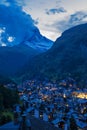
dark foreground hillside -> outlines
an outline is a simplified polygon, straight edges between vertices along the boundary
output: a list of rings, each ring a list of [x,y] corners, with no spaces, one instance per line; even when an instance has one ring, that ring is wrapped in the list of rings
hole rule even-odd
[[[59,128],[55,127],[47,122],[42,121],[42,120],[34,118],[35,117],[31,117],[31,120],[32,130],[59,130]],[[18,126],[14,126],[13,123],[8,123],[8,124],[1,127],[0,126],[0,130],[5,130],[3,129],[8,130],[12,130],[10,129],[14,130],[18,130]],[[11,125],[11,126],[10,127],[10,125]]]
[[[60,130],[49,123],[39,119],[37,119],[33,117],[31,117],[32,129],[33,130]]]

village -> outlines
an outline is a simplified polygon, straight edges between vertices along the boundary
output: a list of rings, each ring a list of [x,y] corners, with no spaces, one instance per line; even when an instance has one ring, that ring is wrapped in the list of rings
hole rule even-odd
[[[69,130],[71,121],[75,123],[78,129],[79,130],[87,130],[87,88],[82,89],[78,87],[77,87],[76,83],[73,79],[63,80],[61,82],[41,81],[37,80],[33,79],[35,80],[27,80],[25,81],[21,84],[17,86],[19,97],[20,95],[20,99],[23,103],[25,113],[29,113],[32,116],[39,119],[50,123],[56,127],[61,129],[62,130]],[[13,86],[14,88],[14,85]]]

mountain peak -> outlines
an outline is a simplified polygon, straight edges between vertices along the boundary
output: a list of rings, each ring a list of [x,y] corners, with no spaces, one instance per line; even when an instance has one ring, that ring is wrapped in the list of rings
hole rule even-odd
[[[40,33],[38,28],[34,25],[34,21],[31,17],[31,16],[27,14],[18,6],[19,7],[11,6],[0,5],[0,46],[12,46],[17,45],[24,42],[25,43],[29,46],[35,49],[41,50],[45,50],[49,49],[52,45],[53,43],[52,41],[48,39],[43,37]]]
[[[51,48],[53,44],[53,41],[52,41],[41,35],[38,29],[39,28],[36,28],[32,31],[34,32],[32,36],[30,37],[32,38],[26,38],[28,39],[24,41],[24,43],[33,48],[39,50],[45,51]]]
[[[46,53],[42,54],[41,55],[34,58],[30,65],[28,65],[28,72],[29,76],[42,75],[44,77],[46,76],[52,79],[52,78],[59,79],[57,78],[67,77],[65,76],[70,75],[75,78],[80,80],[83,79],[85,80],[87,76],[87,24],[83,24],[78,26],[77,26],[70,29],[64,32],[60,38],[58,38],[54,44],[51,49],[49,49]],[[45,62],[45,66],[44,64]],[[33,64],[33,68],[32,66]]]

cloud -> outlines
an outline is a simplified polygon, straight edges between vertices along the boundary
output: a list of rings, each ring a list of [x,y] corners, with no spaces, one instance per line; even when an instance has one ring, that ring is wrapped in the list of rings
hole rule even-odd
[[[5,2],[12,6],[13,5],[19,6],[23,6],[24,4],[24,0],[5,0]]]
[[[18,44],[31,37],[32,37],[33,34],[35,29],[37,29],[34,25],[34,21],[31,17],[31,15],[29,15],[24,12],[23,12],[22,8],[15,3],[15,0],[7,0],[8,2],[12,1],[11,2],[13,1],[13,3],[8,6],[7,6],[4,4],[0,4],[0,30],[2,30],[0,34],[0,42],[5,43],[9,45]],[[15,6],[13,6],[13,4],[14,2]]]
[[[87,19],[87,12],[79,11],[80,12],[76,12],[76,13],[71,15],[69,21],[71,24],[76,24],[83,23],[85,19],[86,17]]]
[[[70,16],[67,15],[63,20],[54,22],[51,26],[53,26],[60,32],[66,31],[65,30],[77,25],[82,24],[87,22],[87,12],[85,11],[79,11],[75,13],[70,15]]]
[[[63,13],[68,12],[62,7],[58,7],[60,8],[53,8],[48,10],[47,8],[46,10],[46,14],[49,15],[54,15],[59,13]]]
[[[39,24],[39,19],[38,17],[35,21],[34,19],[34,24],[37,25]]]
[[[17,4],[17,1],[15,0],[6,0],[7,3],[12,4]]]

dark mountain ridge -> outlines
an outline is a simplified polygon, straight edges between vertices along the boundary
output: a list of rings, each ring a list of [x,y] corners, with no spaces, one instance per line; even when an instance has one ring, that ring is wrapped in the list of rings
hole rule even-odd
[[[20,44],[12,47],[0,47],[0,75],[4,76],[7,77],[5,76],[10,76],[15,75],[16,72],[20,69],[28,62],[29,62],[30,59],[34,57],[34,56],[39,54],[41,52],[39,51],[38,51],[24,44]]]
[[[67,76],[70,75],[75,78],[81,80],[86,80],[87,74],[87,24],[82,24],[65,31],[60,38],[57,39],[51,49],[47,51],[47,52],[35,57],[31,63],[29,64],[27,64],[27,69],[25,71],[25,76],[34,77],[38,75],[40,76],[47,77],[51,78],[56,79],[62,78]]]

